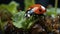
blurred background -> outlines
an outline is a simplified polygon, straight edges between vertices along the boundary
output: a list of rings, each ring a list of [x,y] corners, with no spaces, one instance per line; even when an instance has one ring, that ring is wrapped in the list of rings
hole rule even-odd
[[[52,5],[54,8],[55,4],[55,0],[34,0],[35,4],[40,4],[46,7],[49,5]],[[20,10],[24,10],[25,6],[25,0],[0,0],[0,4],[8,4],[12,1],[15,1],[21,5],[18,7],[22,9]],[[58,0],[58,8],[60,8],[60,3],[59,5],[60,1],[60,0]]]

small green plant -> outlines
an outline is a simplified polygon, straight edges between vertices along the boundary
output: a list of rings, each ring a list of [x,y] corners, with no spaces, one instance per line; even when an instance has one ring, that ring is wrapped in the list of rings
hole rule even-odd
[[[3,4],[0,5],[0,29],[2,30],[3,34],[4,34],[4,26],[7,25],[7,21],[8,21],[13,17],[11,16],[15,15],[15,13],[19,12],[17,10],[17,6],[18,6],[13,0],[9,5]]]

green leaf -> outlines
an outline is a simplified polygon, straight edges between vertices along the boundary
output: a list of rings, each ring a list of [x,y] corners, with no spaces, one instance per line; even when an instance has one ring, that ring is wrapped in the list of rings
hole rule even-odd
[[[25,12],[23,11],[22,11],[18,12],[18,13],[14,15],[12,19],[13,19],[13,25],[18,28],[27,29],[29,29],[35,22],[35,20],[33,16],[31,16],[31,17],[27,19],[25,16]]]
[[[51,9],[47,9],[46,15],[50,16],[54,15],[54,17],[57,16],[57,12],[55,12],[55,8],[49,8]]]
[[[8,5],[8,8],[7,8],[13,15],[17,13],[18,11],[17,10],[17,6],[18,8],[19,4],[13,1]]]
[[[14,22],[13,23],[16,27],[21,28],[23,27],[22,24],[25,20],[24,15],[25,12],[18,12],[18,13],[14,15],[12,19],[13,19]]]

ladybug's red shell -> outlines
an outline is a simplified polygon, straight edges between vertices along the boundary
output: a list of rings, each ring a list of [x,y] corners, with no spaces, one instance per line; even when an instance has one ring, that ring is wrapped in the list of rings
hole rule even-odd
[[[30,9],[34,11],[34,13],[39,14],[44,14],[42,13],[46,12],[45,6],[44,8],[43,6],[39,4],[34,4],[36,5],[31,6],[28,10]]]

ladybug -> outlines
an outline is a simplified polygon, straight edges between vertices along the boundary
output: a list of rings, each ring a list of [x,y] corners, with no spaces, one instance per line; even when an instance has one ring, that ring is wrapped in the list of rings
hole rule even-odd
[[[46,12],[46,8],[43,6],[39,4],[36,4],[32,6],[27,9],[25,16],[28,17],[29,17],[34,14],[40,15],[45,13]]]

